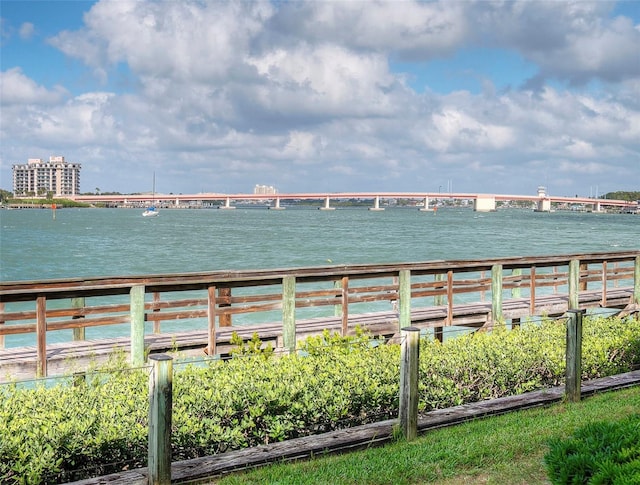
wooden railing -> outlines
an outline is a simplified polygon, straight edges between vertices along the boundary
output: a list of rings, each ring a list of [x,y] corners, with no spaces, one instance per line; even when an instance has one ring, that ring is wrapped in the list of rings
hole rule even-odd
[[[396,316],[398,329],[422,322],[433,329],[437,339],[446,325],[478,326],[478,320],[456,317],[456,307],[486,301],[490,323],[509,320],[515,323],[523,316],[544,312],[543,298],[553,294],[565,299],[569,309],[611,305],[637,312],[640,301],[640,255],[638,251],[457,261],[433,261],[412,263],[368,264],[246,271],[222,271],[199,273],[7,282],[0,283],[0,348],[14,347],[6,336],[22,335],[23,339],[35,339],[38,356],[38,375],[46,375],[47,343],[52,332],[73,331],[67,340],[84,340],[88,332],[100,329],[99,337],[131,336],[131,362],[138,363],[144,361],[144,332],[157,334],[207,328],[207,353],[216,355],[217,333],[226,328],[253,328],[257,325],[277,329],[286,350],[296,349],[296,324],[302,321],[339,319],[342,333],[347,334],[351,323],[367,315]],[[440,316],[416,316],[419,309],[441,309]],[[145,329],[145,322],[151,322],[152,328]]]

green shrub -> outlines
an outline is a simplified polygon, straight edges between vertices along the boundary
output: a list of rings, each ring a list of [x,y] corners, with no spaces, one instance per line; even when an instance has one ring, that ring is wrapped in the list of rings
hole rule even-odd
[[[550,442],[550,450],[545,456],[545,462],[549,476],[553,484],[591,484],[596,485],[613,484],[628,485],[640,483],[640,413],[619,422],[602,422],[589,424],[576,431],[573,436],[567,439],[555,439]]]
[[[263,348],[257,337],[246,343],[239,342],[233,359],[174,365],[173,389],[172,448],[174,461],[208,455],[396,417],[398,413],[400,345],[382,343],[359,330],[355,336],[345,338],[326,332],[305,342],[299,355],[274,356],[271,350]],[[82,383],[70,376],[67,383],[47,387],[41,383],[30,389],[13,384],[0,387],[0,483],[59,483],[147,465],[147,453],[149,368],[129,369],[121,358],[106,369],[89,373]],[[464,335],[441,343],[422,339],[420,351],[419,409],[424,411],[534,390],[560,384],[564,378],[565,327],[557,322],[547,321],[540,325],[526,325],[514,330],[497,329],[493,332]],[[583,359],[585,379],[625,372],[640,365],[640,321],[596,318],[584,321]]]
[[[272,344],[270,343],[264,346],[257,333],[254,332],[251,339],[246,342],[239,336],[237,332],[232,332],[230,343],[235,346],[230,352],[231,357],[238,357],[252,355],[261,355],[266,358],[268,358],[273,355],[274,350]]]
[[[33,389],[20,389],[14,385],[1,387],[0,398],[3,404],[0,410],[1,435],[0,444],[0,483],[56,483],[78,479],[87,475],[81,469],[89,469],[93,473],[104,474],[144,465],[143,457],[147,454],[148,375],[139,370],[119,375],[95,374],[87,381],[75,386],[58,385],[48,388],[40,384]]]

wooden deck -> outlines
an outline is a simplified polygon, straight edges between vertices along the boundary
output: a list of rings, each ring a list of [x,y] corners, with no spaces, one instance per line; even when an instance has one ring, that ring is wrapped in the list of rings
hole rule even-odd
[[[30,379],[40,376],[68,375],[105,362],[115,352],[125,353],[133,365],[143,365],[148,353],[171,353],[186,357],[228,354],[233,331],[246,340],[255,332],[264,343],[271,343],[276,350],[294,351],[300,342],[325,330],[349,336],[358,325],[376,336],[393,337],[401,327],[414,326],[432,330],[435,338],[441,339],[446,328],[487,329],[498,323],[515,324],[531,316],[560,316],[569,309],[607,308],[636,313],[640,304],[640,250],[605,253],[516,257],[475,260],[318,266],[314,267],[173,274],[83,278],[37,281],[0,282],[0,381]],[[92,335],[125,335],[113,339],[85,340],[85,330],[116,326],[122,327]],[[16,335],[31,335],[34,347],[12,348],[6,344]],[[52,343],[59,331],[74,332],[66,343]]]
[[[109,339],[97,339],[48,344],[46,348],[47,356],[47,375],[52,376],[68,375],[86,370],[89,366],[106,363],[116,351],[129,356],[131,341],[129,336]],[[411,310],[411,325],[424,329],[441,329],[449,326],[464,327],[472,329],[489,328],[493,322],[491,316],[492,306],[491,302],[454,305],[451,323],[449,321],[447,305],[418,308]],[[169,353],[178,358],[205,357],[209,334],[207,329],[175,333],[151,334],[144,336],[146,349],[151,353]],[[503,316],[505,320],[515,322],[533,315],[560,316],[569,309],[569,295],[547,295],[536,297],[534,312],[531,312],[531,302],[529,298],[517,298],[503,301]],[[270,344],[277,350],[283,350],[283,327],[281,322],[250,326],[239,326],[219,327],[216,332],[216,348],[218,355],[226,355],[232,347],[230,341],[233,331],[247,341],[256,332],[265,345]],[[30,379],[36,376],[38,357],[37,348],[33,346],[10,349],[0,349],[0,382]],[[367,330],[373,335],[391,337],[399,333],[399,317],[396,311],[385,311],[352,315],[348,320],[348,333],[353,334],[357,325]],[[341,315],[335,317],[307,319],[296,322],[296,339],[300,342],[311,336],[319,335],[325,330],[341,333],[343,323]],[[607,308],[619,310],[638,311],[637,305],[630,304],[634,288],[619,288],[607,291]],[[598,308],[602,307],[602,291],[595,290],[580,293],[579,304],[582,309]]]

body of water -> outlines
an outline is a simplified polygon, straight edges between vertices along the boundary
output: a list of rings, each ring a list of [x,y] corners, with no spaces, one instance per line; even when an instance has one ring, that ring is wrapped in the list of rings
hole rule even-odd
[[[322,211],[315,208],[289,208],[279,211],[240,207],[233,210],[206,209],[198,210],[162,210],[158,217],[144,218],[140,209],[66,209],[57,211],[54,218],[51,210],[0,210],[0,275],[2,281],[37,280],[60,278],[158,274],[247,269],[268,269],[342,264],[412,262],[435,260],[460,260],[522,256],[538,256],[640,249],[640,217],[634,215],[602,214],[570,212],[540,213],[522,210],[505,210],[489,213],[476,213],[469,209],[441,209],[436,212],[421,212],[414,208],[390,208],[384,211],[370,211],[363,207]],[[87,339],[128,335],[129,325],[87,328]],[[6,347],[35,345],[35,334],[20,334],[6,336]],[[71,340],[71,330],[49,333],[47,339],[50,343]],[[178,331],[191,324],[181,322],[163,323],[163,331]],[[256,316],[250,314],[234,316],[234,323],[251,323]],[[26,311],[32,304],[13,304],[13,311]],[[64,304],[53,301],[47,305]]]
[[[139,209],[57,209],[54,220],[52,210],[0,210],[0,280],[5,281],[50,279],[55,278],[197,272],[227,269],[266,269],[337,264],[409,262],[435,260],[478,259],[495,257],[566,254],[640,249],[640,217],[628,214],[604,214],[573,212],[538,213],[524,210],[508,209],[482,214],[468,209],[441,209],[436,212],[421,212],[414,208],[389,208],[384,211],[370,211],[363,207],[325,211],[314,208],[289,208],[280,211],[239,207],[233,210],[163,210],[157,218],[143,218]]]

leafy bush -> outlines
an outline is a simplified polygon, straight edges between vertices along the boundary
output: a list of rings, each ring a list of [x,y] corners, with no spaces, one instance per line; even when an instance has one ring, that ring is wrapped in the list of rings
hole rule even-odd
[[[423,340],[420,352],[420,381],[421,409],[428,410],[501,397],[558,385],[563,382],[566,367],[565,352],[566,327],[549,320],[538,326],[529,324],[508,332],[505,327],[498,328],[491,333],[479,333],[467,334],[444,342]],[[583,323],[582,362],[582,379],[587,380],[630,371],[640,364],[640,324],[632,319],[589,317]]]
[[[578,430],[569,439],[555,439],[550,442],[550,450],[545,456],[545,462],[549,476],[553,484],[561,485],[566,484],[640,484],[640,413],[619,422],[602,422],[589,424]]]
[[[275,358],[271,348],[264,349],[257,338],[239,346],[233,359],[174,365],[173,389],[172,446],[174,460],[194,458],[395,417],[398,412],[400,345],[385,344],[359,330],[356,336],[345,338],[327,333],[307,340],[299,354]],[[70,377],[67,383],[48,387],[39,383],[31,390],[14,384],[0,387],[0,483],[58,483],[147,465],[147,451],[149,368],[129,369],[123,360],[97,372],[90,372],[82,383]],[[565,326],[549,320],[540,325],[525,325],[517,329],[467,335],[441,342],[422,339],[420,351],[420,411],[424,411],[560,385],[565,369]],[[640,364],[640,321],[596,318],[584,321],[583,353],[584,379],[625,372]]]
[[[251,355],[261,355],[267,358],[272,357],[274,350],[272,344],[270,343],[265,346],[263,346],[258,334],[254,332],[251,339],[246,342],[239,336],[237,332],[232,332],[230,343],[235,346],[229,354],[233,357],[239,357]]]
[[[87,475],[86,468],[92,475],[106,474],[129,468],[144,466],[146,462],[148,423],[148,375],[140,370],[123,373],[105,369],[105,373],[90,373],[86,381],[75,380],[75,385],[59,385],[48,387],[38,382],[34,389],[25,389],[13,384],[0,388],[0,399],[3,404],[0,410],[0,483],[58,483],[77,479]]]

